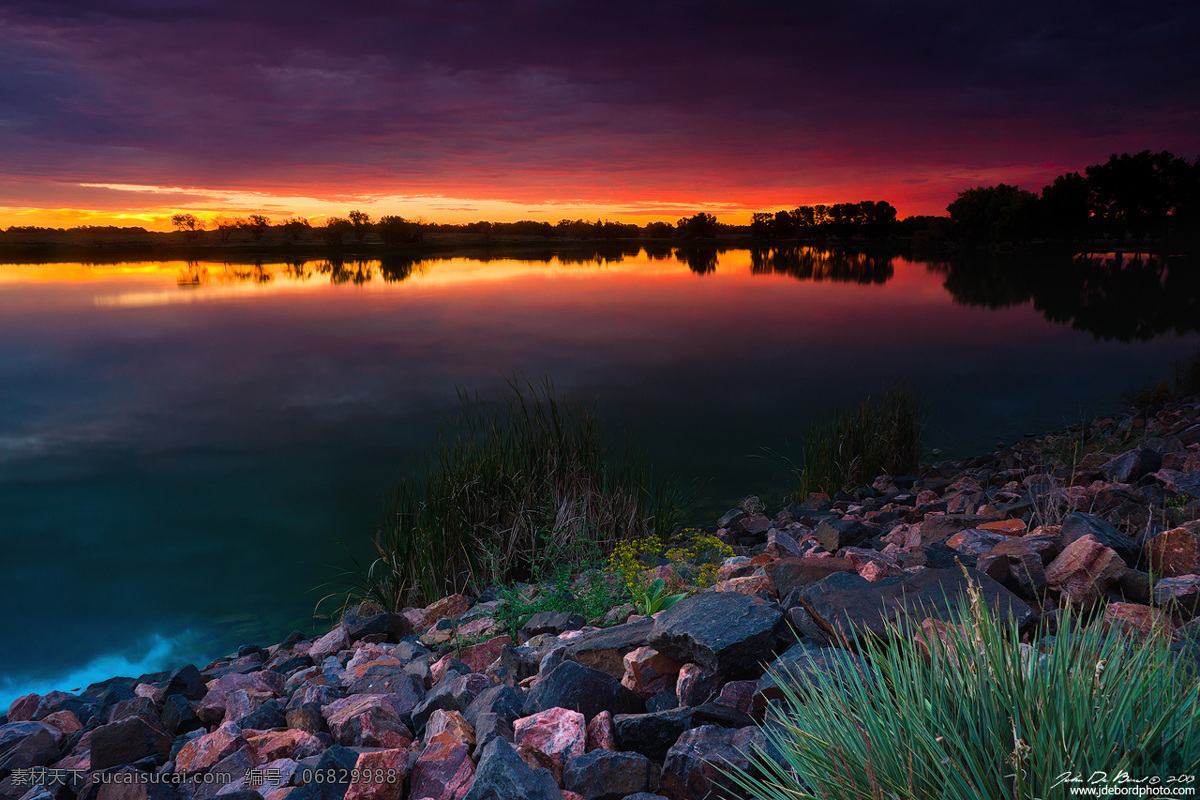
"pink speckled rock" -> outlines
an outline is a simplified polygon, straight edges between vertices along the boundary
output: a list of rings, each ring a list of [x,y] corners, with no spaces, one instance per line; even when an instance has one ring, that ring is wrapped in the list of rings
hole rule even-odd
[[[621,682],[627,688],[645,698],[674,685],[682,663],[663,655],[656,650],[644,645],[633,650],[623,656],[625,672]]]
[[[772,585],[769,578],[765,575],[751,575],[722,581],[714,586],[713,590],[719,592],[736,592],[744,594],[755,594],[761,591],[772,591]]]
[[[466,597],[460,594],[454,594],[436,601],[425,608],[421,628],[429,628],[441,620],[462,616],[469,608],[469,602]]]
[[[611,713],[607,710],[599,712],[587,725],[586,732],[586,748],[588,752],[598,749],[603,750],[616,751],[615,730]]]
[[[354,695],[348,698],[335,701],[322,709],[334,741],[344,746],[356,747],[407,748],[412,740],[412,734],[389,703],[381,695]]]
[[[175,771],[184,774],[192,774],[206,770],[247,744],[238,727],[232,723],[225,723],[211,733],[203,735],[185,744],[175,758]]]
[[[409,797],[414,798],[434,798],[438,800],[460,800],[466,795],[474,774],[474,765],[469,756],[469,748],[456,740],[446,732],[428,742],[413,766]]]
[[[562,769],[567,759],[585,753],[587,737],[585,716],[581,713],[563,708],[555,707],[531,716],[518,719],[514,722],[514,744],[526,746],[548,756],[552,764],[551,771],[555,773],[557,779],[561,779]]]
[[[437,709],[431,715],[426,723],[424,734],[426,741],[430,741],[444,732],[459,742],[473,748],[476,742],[474,730],[460,712]]]
[[[350,638],[345,628],[338,626],[314,642],[310,648],[308,654],[318,665],[326,656],[335,655],[342,650],[349,648],[350,644]]]
[[[262,761],[272,761],[283,758],[297,760],[321,753],[325,748],[320,739],[310,733],[297,729],[290,729],[283,731],[274,731],[247,737],[247,742]]]
[[[408,751],[403,749],[387,749],[360,754],[355,767],[366,779],[351,783],[344,800],[402,800],[404,783],[407,773]],[[395,776],[392,781],[387,780],[389,775]],[[381,782],[375,777],[383,777]]]
[[[499,657],[501,649],[504,645],[513,643],[512,637],[507,635],[501,635],[475,645],[464,648],[458,653],[458,658],[469,666],[473,672],[483,672]]]
[[[1103,592],[1126,572],[1126,564],[1114,550],[1103,545],[1094,536],[1087,534],[1071,543],[1046,567],[1045,576],[1048,584],[1059,591],[1073,606],[1083,609],[1090,609],[1098,602]]]

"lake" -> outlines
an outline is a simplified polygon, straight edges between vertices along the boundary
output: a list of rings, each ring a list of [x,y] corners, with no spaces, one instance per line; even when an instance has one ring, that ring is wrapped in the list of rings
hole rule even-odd
[[[81,688],[92,680],[209,660],[244,643],[270,644],[294,629],[313,632],[313,608],[373,534],[389,493],[416,452],[437,442],[439,425],[454,417],[462,390],[492,401],[506,394],[508,380],[550,378],[559,392],[595,408],[605,429],[626,434],[667,471],[697,488],[696,521],[705,525],[747,493],[778,503],[787,488],[764,448],[788,453],[812,418],[901,379],[930,406],[926,446],[963,456],[1120,407],[1121,391],[1164,375],[1200,345],[1197,264],[1109,257],[986,257],[951,263],[922,262],[898,256],[799,249],[761,251],[624,247],[507,257],[240,264],[167,262],[0,264],[0,689],[0,708],[23,692]]]

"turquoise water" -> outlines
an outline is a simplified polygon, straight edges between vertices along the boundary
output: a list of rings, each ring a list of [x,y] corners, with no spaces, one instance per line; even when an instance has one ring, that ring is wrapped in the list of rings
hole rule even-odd
[[[625,432],[668,471],[697,487],[698,522],[707,522],[748,492],[778,499],[786,488],[762,449],[789,450],[812,417],[901,378],[931,405],[928,446],[963,455],[1116,408],[1121,390],[1163,374],[1198,347],[1195,268],[1114,263],[1081,271],[1074,262],[947,264],[809,251],[756,254],[743,250],[644,253],[617,257],[298,264],[290,267],[171,263],[0,265],[0,549],[0,706],[26,690],[74,689],[117,672],[135,673],[222,654],[244,643],[277,641],[293,629],[314,630],[313,609],[349,558],[371,538],[387,495],[417,450],[436,443],[438,426],[457,410],[459,388],[498,399],[511,376],[550,377],[559,391],[595,407],[607,429]]]

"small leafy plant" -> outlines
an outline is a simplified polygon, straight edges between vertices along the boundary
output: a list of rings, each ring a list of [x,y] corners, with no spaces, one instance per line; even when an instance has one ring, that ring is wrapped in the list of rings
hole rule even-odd
[[[647,585],[634,592],[634,604],[639,614],[647,617],[660,611],[668,609],[689,596],[688,592],[668,594],[666,580],[659,578],[652,581]]]

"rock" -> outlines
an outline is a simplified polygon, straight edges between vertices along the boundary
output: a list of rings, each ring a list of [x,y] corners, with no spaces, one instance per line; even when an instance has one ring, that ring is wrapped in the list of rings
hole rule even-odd
[[[672,710],[649,713],[614,715],[613,722],[617,749],[623,751],[635,751],[657,762],[661,762],[670,748],[685,730],[693,727],[693,708],[678,708]]]
[[[894,635],[890,624],[915,615],[919,620],[931,615],[944,620],[966,595],[968,579],[960,569],[927,569],[892,577],[872,583],[856,575],[835,573],[799,592],[799,600],[829,638],[852,650],[860,636],[867,634],[886,639]],[[976,584],[989,608],[1002,619],[1013,617],[1021,629],[1027,629],[1037,618],[1035,611],[1011,592],[984,574],[968,569],[971,582]]]
[[[979,525],[991,522],[1000,522],[1003,518],[995,516],[968,514],[927,515],[921,523],[920,536],[922,545],[929,545],[945,541],[956,532],[966,529],[978,528]]]
[[[468,599],[461,594],[455,594],[443,598],[431,604],[424,609],[421,628],[426,630],[444,619],[456,618],[466,613],[470,606]]]
[[[238,727],[232,723],[225,723],[213,732],[200,736],[186,743],[174,757],[175,771],[182,774],[188,775],[206,771],[233,752],[247,744]]]
[[[408,770],[408,751],[401,749],[387,749],[370,752],[364,752],[359,755],[355,768],[362,779],[351,783],[346,793],[345,800],[403,800],[403,790]]]
[[[816,539],[824,550],[833,553],[845,547],[850,547],[859,545],[878,532],[877,528],[852,518],[834,519],[822,520],[814,530],[811,536]]]
[[[580,614],[567,612],[544,611],[533,615],[522,627],[517,638],[522,643],[535,636],[546,633],[557,635],[569,630],[577,630],[583,627],[585,622],[584,618]]]
[[[597,749],[613,751],[617,750],[612,715],[606,711],[602,711],[587,723],[587,741],[586,750],[589,752]]]
[[[768,578],[764,575],[754,575],[735,578],[719,582],[711,588],[716,592],[733,592],[750,595],[758,594],[760,592],[772,592],[772,586]]]
[[[1139,447],[1118,456],[1100,466],[1100,471],[1108,481],[1126,484],[1132,484],[1148,473],[1156,472],[1162,465],[1162,456],[1153,450],[1143,447]]]
[[[57,729],[67,735],[75,733],[83,729],[83,725],[77,717],[74,712],[67,710],[60,710],[47,715],[41,721]]]
[[[519,757],[511,745],[498,737],[492,741],[483,749],[473,783],[463,800],[563,800],[562,795],[549,770],[531,768]],[[415,798],[420,796],[414,791],[409,794]]]
[[[953,534],[945,540],[946,544],[957,552],[973,556],[977,558],[988,554],[998,544],[1008,538],[1004,534],[978,529],[966,529]]]
[[[1140,638],[1161,634],[1169,636],[1174,632],[1174,625],[1170,617],[1159,610],[1148,606],[1132,603],[1110,602],[1104,608],[1103,624],[1106,629],[1116,629],[1133,634]]]
[[[756,728],[732,730],[711,726],[704,726],[684,732],[668,752],[664,761],[661,774],[661,793],[672,800],[689,800],[720,795],[721,791],[731,791],[733,786],[721,770],[730,766],[749,769],[749,761],[745,754],[749,749]]]
[[[780,609],[756,597],[732,593],[705,592],[686,599],[657,615],[649,641],[651,646],[660,653],[677,661],[696,663],[724,676],[742,670],[754,668],[771,654],[784,616]]]
[[[61,757],[61,749],[67,737],[59,730],[43,722],[28,720],[21,720],[0,726],[0,775],[12,770],[51,765]]]
[[[791,647],[771,663],[764,674],[753,686],[750,704],[754,711],[763,712],[770,702],[785,700],[784,685],[803,703],[810,694],[818,692],[822,679],[835,686],[862,682],[869,673],[866,663],[857,655],[840,648],[816,646],[802,642]]]
[[[1073,512],[1064,520],[1061,530],[1061,538],[1065,546],[1085,536],[1091,535],[1103,545],[1114,550],[1128,567],[1136,567],[1140,559],[1140,548],[1137,541],[1099,518],[1080,512]]]
[[[297,729],[311,734],[328,733],[329,729],[319,704],[307,703],[290,710],[286,714],[287,726],[291,729]]]
[[[356,695],[338,700],[322,709],[334,742],[347,747],[407,748],[414,736],[397,711],[379,695]]]
[[[272,698],[268,700],[252,712],[235,720],[239,727],[243,730],[267,730],[287,727],[287,721],[285,707],[277,700]]]
[[[425,698],[413,709],[411,716],[413,728],[418,731],[422,730],[429,716],[437,709],[464,712],[479,695],[491,685],[484,675],[476,673],[469,673],[465,675],[455,676],[441,682],[426,694]]]
[[[243,746],[227,756],[212,767],[207,774],[211,776],[226,776],[213,781],[199,784],[194,790],[197,800],[206,800],[215,796],[219,792],[234,792],[244,787],[246,777],[250,770],[259,764],[252,750],[247,746]]]
[[[351,643],[349,635],[344,627],[339,625],[335,627],[328,633],[316,640],[310,648],[307,654],[315,663],[320,663],[326,656],[335,655],[341,651],[349,648]]]
[[[178,736],[204,727],[191,703],[182,692],[166,696],[164,700],[161,718],[168,732],[173,735]]]
[[[441,734],[446,733],[459,742],[466,745],[470,748],[474,748],[476,742],[474,730],[460,712],[438,709],[433,712],[426,723],[424,734],[426,741],[431,740]]]
[[[648,645],[648,638],[654,627],[654,620],[647,617],[606,629],[586,633],[570,641],[564,657],[585,666],[602,671],[619,680],[623,677],[625,670],[623,660],[624,654],[639,647]]]
[[[676,690],[678,701],[681,706],[697,706],[709,701],[715,696],[721,685],[721,676],[713,671],[696,664],[688,664],[682,665],[677,679]]]
[[[717,528],[728,528],[748,515],[739,508],[735,508],[718,518],[717,523]]]
[[[521,716],[525,701],[525,695],[520,691],[512,687],[502,684],[489,687],[478,695],[464,710],[463,715],[469,724],[476,725],[476,718],[483,713],[494,713],[509,723]]]
[[[1020,537],[1024,535],[1027,529],[1025,521],[1019,518],[1012,518],[989,522],[980,523],[976,529],[1003,534],[1008,537]]]
[[[356,767],[359,755],[354,751],[338,745],[334,745],[324,752],[311,768],[311,774],[323,776],[324,780],[315,780],[297,788],[287,795],[288,800],[343,800],[350,785],[351,770]]]
[[[466,795],[470,787],[475,770],[469,755],[469,747],[459,742],[449,733],[444,733],[428,741],[413,765],[411,777],[410,798],[438,798],[444,800],[459,800]]]
[[[624,686],[645,699],[675,684],[682,663],[663,655],[650,647],[639,647],[624,656],[625,673],[621,682]]]
[[[800,547],[796,540],[787,532],[771,528],[768,532],[767,538],[766,553],[776,559],[791,558],[798,558],[802,555]]]
[[[188,700],[195,701],[203,699],[208,690],[199,669],[194,664],[189,664],[175,670],[170,676],[164,689],[164,700],[174,695],[180,695]]]
[[[561,782],[564,763],[571,757],[584,754],[586,749],[586,724],[583,714],[563,708],[552,708],[531,716],[518,719],[514,722],[514,744],[531,748],[549,757],[549,766],[557,781]]]
[[[503,646],[512,644],[512,638],[507,635],[500,635],[488,640],[462,649],[459,653],[459,659],[465,663],[473,672],[482,672],[500,657],[500,653]]]
[[[602,711],[606,710],[613,714],[626,713],[636,713],[645,709],[642,699],[620,684],[618,680],[607,673],[586,667],[573,661],[564,661],[532,688],[526,699],[524,710],[526,717],[554,707],[569,709],[580,712],[589,720]]]
[[[297,729],[263,733],[246,737],[246,742],[254,751],[260,761],[266,762],[282,759],[299,760],[320,754],[326,749],[324,743],[314,735]]]
[[[403,638],[414,633],[412,623],[401,614],[387,613],[380,613],[364,617],[342,620],[351,641],[358,641],[369,636],[376,637],[383,637],[382,641],[393,643],[397,643]]]
[[[269,697],[283,694],[285,679],[282,675],[268,671],[260,671],[247,674],[233,673],[220,676],[211,682],[205,695],[197,707],[197,714],[207,726],[215,726],[224,720],[231,700],[236,704],[240,701],[234,697],[239,692],[247,692],[239,698],[243,703],[249,699],[251,694],[263,701]]]
[[[1179,614],[1183,619],[1190,619],[1200,613],[1200,575],[1186,575],[1162,579],[1154,586],[1153,595],[1155,602],[1169,611]]]
[[[33,721],[42,698],[39,694],[28,694],[17,698],[10,703],[7,714],[8,722]]]
[[[589,800],[618,800],[632,794],[649,791],[657,785],[658,769],[651,761],[641,754],[598,750],[587,754],[574,756],[567,761],[564,773],[564,787]]]
[[[484,750],[493,738],[502,738],[511,744],[515,738],[511,722],[492,712],[485,712],[478,715],[473,727],[476,739],[475,750],[476,754]]]
[[[1189,574],[1200,574],[1200,525],[1193,523],[1188,526],[1179,527],[1164,531],[1153,537],[1146,545],[1146,554],[1150,571],[1157,576],[1166,577],[1177,577]]]
[[[743,714],[749,715],[753,709],[752,699],[757,689],[757,682],[749,680],[731,681],[723,686],[714,704],[725,706]]]
[[[1099,602],[1100,596],[1126,571],[1126,565],[1114,550],[1103,545],[1094,536],[1086,535],[1071,542],[1046,568],[1045,575],[1048,584],[1059,591],[1076,608],[1089,610]]]
[[[1010,589],[1023,598],[1032,599],[1040,595],[1047,584],[1042,556],[1032,545],[1024,540],[1031,537],[1005,539],[992,548],[987,555],[977,561],[976,568]]]
[[[424,686],[419,678],[405,671],[405,663],[388,656],[346,668],[341,682],[351,694],[396,694],[405,698],[414,706],[423,698],[425,691]]]
[[[857,573],[856,567],[849,559],[835,557],[825,558],[808,557],[804,558],[779,560],[766,565],[765,570],[777,597],[786,598],[796,589],[813,583],[835,572]]]
[[[98,727],[91,734],[91,769],[96,770],[132,763],[157,754],[165,756],[171,750],[171,737],[157,720],[152,721],[142,716],[133,716]]]

